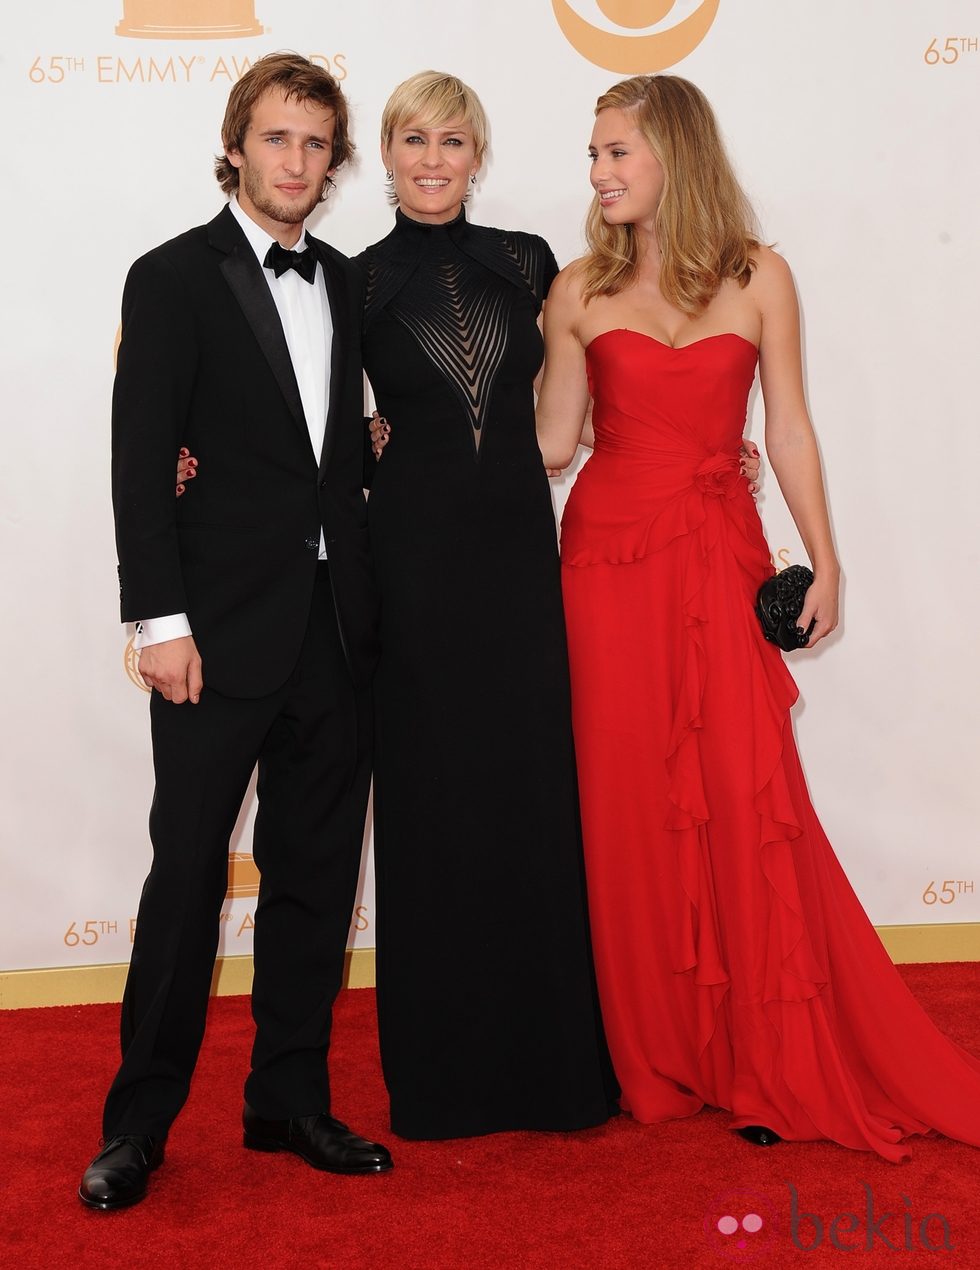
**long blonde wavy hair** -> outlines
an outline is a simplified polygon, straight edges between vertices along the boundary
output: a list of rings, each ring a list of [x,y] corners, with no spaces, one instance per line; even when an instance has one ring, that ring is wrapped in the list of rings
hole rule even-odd
[[[661,257],[659,285],[665,299],[691,316],[699,316],[717,293],[724,279],[735,278],[744,288],[751,276],[753,250],[759,247],[754,214],[727,158],[710,103],[695,85],[679,76],[637,76],[617,83],[597,100],[595,115],[610,107],[629,113],[664,170],[664,188],[654,220]],[[607,225],[597,195],[587,216],[586,233],[589,251],[583,262],[585,300],[619,293],[636,281],[639,269],[639,243],[634,225]]]

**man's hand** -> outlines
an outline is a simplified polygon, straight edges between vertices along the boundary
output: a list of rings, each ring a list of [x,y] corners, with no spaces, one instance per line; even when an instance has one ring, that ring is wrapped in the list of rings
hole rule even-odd
[[[138,667],[143,680],[150,688],[158,691],[169,701],[179,704],[189,700],[193,704],[198,704],[203,686],[202,663],[193,636],[186,636],[145,647],[140,650]]]

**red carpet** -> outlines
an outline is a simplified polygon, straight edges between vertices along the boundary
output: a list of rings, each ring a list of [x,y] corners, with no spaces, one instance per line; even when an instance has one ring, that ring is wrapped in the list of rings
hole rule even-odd
[[[117,1006],[70,1007],[0,1013],[0,1068],[3,1084],[0,1265],[28,1268],[304,1267],[373,1268],[511,1267],[573,1270],[811,1264],[903,1264],[902,1256],[927,1254],[922,1235],[941,1248],[946,1218],[955,1250],[931,1252],[932,1264],[980,1267],[980,1151],[942,1139],[913,1139],[913,1161],[899,1167],[825,1143],[783,1144],[768,1150],[752,1147],[727,1132],[725,1114],[715,1113],[651,1128],[622,1117],[608,1126],[570,1137],[521,1133],[427,1145],[390,1139],[373,1016],[374,993],[345,991],[338,1005],[332,1066],[336,1111],[360,1132],[391,1142],[397,1168],[387,1176],[345,1179],[316,1173],[293,1157],[245,1152],[240,1144],[240,1091],[252,1035],[246,998],[216,999],[191,1098],[170,1138],[167,1160],[143,1205],[113,1214],[88,1213],[74,1196],[81,1171],[97,1146],[101,1102],[116,1060]],[[940,1026],[967,1048],[980,1053],[980,965],[903,967],[904,977]],[[816,1215],[824,1233],[819,1247],[805,1253],[794,1244],[790,1185],[797,1191],[799,1212]],[[725,1236],[716,1229],[720,1216],[761,1215],[762,1229]],[[818,1233],[813,1221],[800,1216],[794,1238],[807,1248]],[[852,1258],[831,1244],[837,1243],[862,1250]]]

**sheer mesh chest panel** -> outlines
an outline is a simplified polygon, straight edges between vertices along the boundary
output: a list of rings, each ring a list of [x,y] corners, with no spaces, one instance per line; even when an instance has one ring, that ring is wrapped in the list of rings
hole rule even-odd
[[[382,310],[403,324],[454,392],[469,423],[476,453],[479,449],[483,425],[495,381],[507,350],[510,314],[516,289],[529,295],[536,315],[557,268],[547,243],[535,236],[470,226],[462,216],[445,226],[416,223],[398,213],[393,234],[359,258],[368,271],[365,310],[366,327]]]

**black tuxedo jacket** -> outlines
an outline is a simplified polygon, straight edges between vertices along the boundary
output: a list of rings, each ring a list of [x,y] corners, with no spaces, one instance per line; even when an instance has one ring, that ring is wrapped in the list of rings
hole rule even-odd
[[[356,267],[329,245],[306,235],[323,268],[333,321],[329,398],[322,455],[314,454],[277,309],[256,256],[228,207],[207,225],[190,231],[139,258],[128,274],[122,304],[122,332],[113,397],[113,493],[123,622],[186,611],[202,658],[205,684],[229,696],[258,697],[281,687],[296,662],[306,628],[323,526],[336,611],[348,666],[356,683],[368,681],[376,658],[377,601],[368,545],[363,491],[363,387],[360,351],[362,283]],[[175,462],[181,444],[200,459],[200,474],[180,500],[175,498]]]

